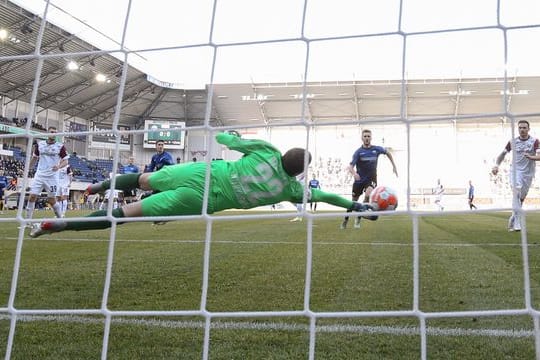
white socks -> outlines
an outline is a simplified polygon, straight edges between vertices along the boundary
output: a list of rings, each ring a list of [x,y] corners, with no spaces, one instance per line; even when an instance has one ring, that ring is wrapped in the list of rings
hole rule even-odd
[[[35,202],[30,202],[30,200],[27,204],[26,213],[26,217],[27,219],[31,219],[33,215],[33,212],[35,208]]]

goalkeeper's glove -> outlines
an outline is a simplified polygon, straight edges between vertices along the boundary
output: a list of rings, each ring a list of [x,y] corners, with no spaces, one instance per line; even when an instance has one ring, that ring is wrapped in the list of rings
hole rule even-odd
[[[353,202],[352,210],[358,212],[369,212],[374,210],[374,208],[371,204],[363,203]],[[374,221],[378,219],[378,216],[373,215],[371,216],[364,216],[366,215],[362,216],[362,217],[369,220]]]
[[[234,136],[241,138],[241,134],[238,131],[234,130],[228,130],[227,133]]]

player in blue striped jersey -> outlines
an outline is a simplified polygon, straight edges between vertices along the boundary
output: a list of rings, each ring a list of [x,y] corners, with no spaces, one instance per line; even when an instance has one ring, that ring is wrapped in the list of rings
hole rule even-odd
[[[310,189],[321,189],[320,183],[319,180],[316,179],[315,175],[312,176],[314,177],[310,180],[308,185]],[[317,207],[317,202],[310,202],[310,210],[312,211],[316,211]]]
[[[362,131],[362,146],[355,151],[348,167],[349,173],[354,177],[354,181],[352,189],[352,200],[356,202],[364,192],[364,202],[368,202],[370,193],[377,185],[377,169],[378,157],[382,154],[386,155],[392,164],[394,174],[398,177],[397,169],[392,154],[383,147],[371,144],[372,136],[371,130],[366,129]],[[341,229],[346,229],[349,218],[350,217],[346,216],[341,225]],[[355,228],[360,228],[360,216],[355,221]]]

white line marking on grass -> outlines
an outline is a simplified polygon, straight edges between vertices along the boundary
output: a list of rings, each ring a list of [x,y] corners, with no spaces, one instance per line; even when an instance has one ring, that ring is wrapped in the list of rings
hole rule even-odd
[[[427,334],[435,336],[482,336],[516,338],[534,338],[534,331],[521,329],[474,329],[427,327]],[[386,334],[393,335],[420,335],[420,328],[411,326],[372,326],[342,325],[322,325],[316,327],[317,332],[330,333]],[[309,325],[278,322],[248,322],[216,321],[211,324],[212,329],[233,330],[254,330],[287,331],[309,331]],[[189,328],[194,329],[203,329],[206,324],[202,321],[168,320],[146,319],[138,319],[118,317],[112,317],[112,324],[158,327],[164,328],[183,329]],[[76,323],[103,324],[105,319],[78,316],[60,315],[19,315],[16,320],[24,322],[30,322],[45,321],[63,323]],[[10,320],[9,316],[0,314],[0,320]]]
[[[517,247],[521,247],[522,243],[480,243],[476,244],[466,243],[420,243],[419,246],[430,247]],[[375,246],[385,246],[408,247],[413,247],[412,243],[384,242],[368,242],[354,241],[340,242],[314,241],[313,245],[328,245],[332,246],[339,245],[352,245]],[[212,243],[227,244],[265,244],[296,245],[305,245],[305,241],[261,241],[255,240],[251,241],[219,240],[212,240]],[[195,244],[204,243],[206,240],[194,240],[140,239],[129,240],[116,238],[114,242],[137,243],[178,243]],[[92,239],[74,238],[52,239],[47,238],[35,239],[29,238],[24,241],[47,242],[55,241],[64,242],[109,242],[109,238],[103,239]],[[540,244],[529,243],[527,247],[540,247]],[[8,237],[4,240],[18,240],[18,238],[12,237]]]

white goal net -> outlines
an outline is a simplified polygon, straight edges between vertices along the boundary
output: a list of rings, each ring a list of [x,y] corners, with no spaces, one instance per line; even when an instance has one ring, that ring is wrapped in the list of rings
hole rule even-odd
[[[59,124],[59,132],[71,145],[70,151],[107,157],[106,179],[133,155],[146,165],[152,154],[142,144],[152,130],[144,128],[144,119],[180,121],[185,135],[177,162],[234,160],[242,155],[220,147],[213,138],[221,130],[239,130],[245,138],[265,139],[283,151],[293,147],[306,147],[314,157],[305,183],[316,176],[325,190],[350,199],[353,179],[346,169],[365,129],[371,129],[374,143],[391,153],[400,173],[396,176],[386,156],[379,157],[378,182],[397,189],[400,205],[396,212],[380,212],[379,220],[339,230],[346,211],[320,203],[316,212],[307,203],[299,212],[289,203],[242,212],[207,214],[208,190],[201,216],[152,218],[153,222],[171,221],[161,227],[142,218],[126,218],[121,228],[112,213],[115,204],[107,203],[107,216],[88,220],[82,190],[80,206],[66,221],[112,221],[111,231],[70,232],[64,236],[29,239],[24,209],[6,210],[0,217],[0,275],[0,343],[5,349],[5,359],[70,357],[80,351],[83,357],[117,358],[158,355],[164,358],[397,358],[524,358],[540,358],[539,282],[540,184],[534,179],[522,207],[511,199],[514,157],[510,150],[496,175],[489,172],[510,138],[519,137],[518,120],[528,120],[532,137],[540,137],[540,3],[532,0],[435,1],[421,0],[364,1],[280,0],[103,1],[83,2],[37,0],[6,2],[0,16],[0,86],[4,118],[10,124],[0,122],[3,172],[18,153],[31,154],[33,141],[42,134],[33,125]],[[25,156],[19,177],[20,204],[31,175],[30,156]],[[11,76],[20,64],[33,65],[32,81],[20,82]],[[522,218],[522,231],[507,233],[507,221],[511,211]],[[97,78],[88,79],[57,64],[73,61]],[[76,102],[98,82],[110,89]],[[93,45],[90,51],[69,50],[78,41]],[[470,183],[474,184],[476,211],[469,206]],[[67,87],[61,82],[80,76],[79,86]],[[437,181],[445,186],[444,198],[436,198]],[[115,101],[107,110],[97,112],[100,102]],[[35,219],[53,218],[52,212],[36,212]],[[130,77],[130,66],[141,71],[143,77]],[[290,218],[297,215],[304,221],[290,224]],[[25,53],[22,44],[34,50]]]

